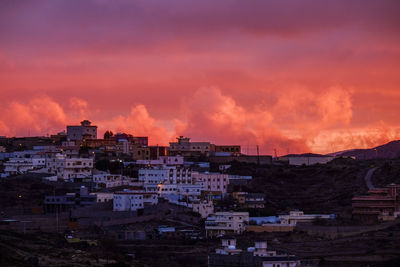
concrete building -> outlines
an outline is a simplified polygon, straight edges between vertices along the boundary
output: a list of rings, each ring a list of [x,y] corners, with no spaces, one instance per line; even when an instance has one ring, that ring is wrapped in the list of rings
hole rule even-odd
[[[229,211],[231,212],[217,212],[213,215],[208,216],[205,222],[205,228],[207,236],[213,236],[229,234],[240,234],[245,231],[249,221],[249,212],[235,212]]]
[[[249,247],[245,250],[237,248],[236,238],[224,235],[221,239],[222,246],[216,249],[214,253],[209,253],[208,258],[208,266],[215,267],[230,267],[234,266],[249,267],[293,267],[300,266],[300,261],[293,255],[283,254],[279,254],[275,251],[267,250],[267,240],[256,240],[253,247]]]
[[[280,221],[282,225],[295,225],[298,223],[311,223],[318,219],[335,219],[334,215],[320,214],[306,214],[305,215],[303,211],[290,211],[289,215],[279,215]]]
[[[93,139],[97,139],[97,126],[91,125],[91,121],[85,120],[81,122],[81,125],[77,126],[67,126],[67,136],[68,140],[74,140]]]
[[[169,195],[177,195],[179,200],[197,201],[199,198],[201,194],[203,188],[202,186],[197,184],[183,183],[176,183],[165,182],[158,184],[158,195],[161,197],[169,199]]]
[[[238,156],[241,155],[241,146],[239,145],[212,145],[211,148],[212,153],[210,154],[218,155],[218,153],[225,153],[220,155],[234,156]]]
[[[150,147],[147,147],[134,145],[133,147],[132,145],[132,151],[131,156],[132,154],[132,159],[136,161],[139,160],[150,160],[150,149],[151,151]]]
[[[9,175],[13,175],[24,174],[30,171],[41,169],[45,167],[45,158],[39,155],[31,155],[33,156],[28,158],[24,157],[19,157],[11,158],[10,157],[8,161],[4,163],[4,172]]]
[[[96,185],[96,187],[101,188],[109,188],[121,186],[130,184],[129,183],[128,181],[124,176],[116,174],[102,173],[104,174],[93,174],[93,180],[92,180]]]
[[[44,210],[51,213],[54,212],[61,212],[68,211],[75,207],[79,207],[91,205],[95,204],[97,201],[97,196],[88,193],[88,189],[86,187],[82,186],[80,189],[79,193],[68,193],[64,195],[59,196],[55,195],[46,196],[44,202]]]
[[[170,142],[170,145],[168,149],[168,155],[179,155],[187,157],[193,156],[208,155],[211,149],[211,145],[210,142],[190,142],[190,138],[189,138],[181,136],[177,138],[177,142]]]
[[[184,157],[178,155],[176,156],[162,156],[157,159],[151,160],[137,160],[136,163],[138,165],[154,166],[171,165],[183,165],[184,163]]]
[[[204,200],[200,201],[192,203],[192,210],[200,214],[202,218],[206,218],[210,215],[214,213],[214,206],[212,201],[210,200]]]
[[[158,198],[157,193],[147,192],[140,190],[130,190],[126,189],[123,191],[115,192],[113,200],[113,211],[135,211],[139,209],[144,209],[148,205],[156,205],[158,202]]]
[[[199,173],[193,172],[193,179],[195,183],[199,183],[203,185],[203,187],[204,191],[213,192],[221,192],[221,194],[226,194],[229,182],[229,179],[227,174],[215,173],[211,173],[207,172],[203,173]]]
[[[8,175],[15,175],[24,174],[28,172],[29,171],[34,170],[33,161],[32,163],[32,158],[11,158],[6,162],[4,164],[4,172]]]
[[[329,162],[335,158],[334,156],[322,155],[318,154],[306,153],[308,154],[303,154],[297,155],[293,154],[284,156],[283,158],[287,159],[289,163],[289,165],[293,165],[297,166],[306,165],[306,166],[318,164],[325,164]]]
[[[113,201],[114,195],[114,193],[100,192],[96,192],[94,193],[90,193],[90,195],[96,195],[97,202],[100,203],[108,202]]]
[[[400,185],[391,184],[383,188],[375,188],[368,191],[368,195],[360,196],[355,196],[352,200],[352,205],[353,209],[352,213],[354,218],[358,219],[365,222],[374,222],[380,220],[393,220],[400,216]]]
[[[265,194],[261,193],[257,193],[239,192],[233,192],[232,194],[233,198],[235,198],[240,206],[244,208],[249,208],[253,209],[258,208],[264,208],[265,206]]]
[[[56,159],[56,173],[59,179],[75,181],[78,181],[86,178],[90,178],[92,174],[93,166],[94,168],[93,158],[68,158],[64,155],[59,155]]]
[[[161,166],[157,167],[142,169],[139,170],[139,181],[143,182],[146,191],[151,192],[158,192],[158,186],[160,183],[177,184],[192,184],[192,174],[191,169],[185,168],[181,168],[177,166]]]

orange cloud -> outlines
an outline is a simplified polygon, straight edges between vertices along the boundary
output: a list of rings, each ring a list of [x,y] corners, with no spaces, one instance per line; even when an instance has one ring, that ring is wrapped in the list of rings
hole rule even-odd
[[[135,136],[149,136],[151,144],[159,144],[161,145],[166,144],[174,138],[174,132],[165,127],[161,125],[163,122],[157,120],[151,116],[144,105],[138,105],[131,108],[130,114],[126,116],[120,115],[115,117],[110,120],[100,122],[100,131],[104,132],[106,130],[110,129],[116,132],[124,132],[132,134]]]
[[[42,135],[48,133],[53,133],[65,128],[65,124],[67,123],[67,117],[62,107],[57,102],[45,95],[33,98],[27,103],[23,103],[15,101],[12,102],[8,105],[2,108],[0,118],[0,126],[3,134],[8,135]]]

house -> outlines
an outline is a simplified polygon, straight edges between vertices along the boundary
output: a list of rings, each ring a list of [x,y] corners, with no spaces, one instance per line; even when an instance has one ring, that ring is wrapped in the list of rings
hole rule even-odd
[[[227,212],[217,212],[207,217],[205,224],[206,236],[213,236],[229,234],[240,234],[245,231],[249,221],[249,212],[236,212],[231,211]]]
[[[262,239],[254,241],[254,247],[248,247],[247,250],[237,248],[236,239],[231,236],[223,236],[221,239],[222,246],[216,249],[214,253],[209,253],[208,258],[208,266],[213,267],[229,267],[233,266],[250,267],[293,267],[300,266],[300,261],[294,255],[282,254],[278,254],[276,251],[268,250],[267,241]]]
[[[392,220],[396,218],[400,215],[400,185],[391,184],[383,188],[378,188],[370,189],[367,195],[361,196],[357,196],[353,197],[352,201],[352,205],[353,209],[352,214],[354,218],[361,220],[365,222],[373,222],[379,220]]]
[[[146,192],[142,190],[132,190],[124,189],[123,191],[119,191],[114,193],[113,200],[113,211],[135,211],[140,209],[144,209],[148,205],[154,205],[158,204],[158,198],[157,193],[150,192]]]

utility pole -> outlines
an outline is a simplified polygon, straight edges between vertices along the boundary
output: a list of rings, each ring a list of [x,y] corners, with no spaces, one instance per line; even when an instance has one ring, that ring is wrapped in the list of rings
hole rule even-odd
[[[257,145],[257,162],[259,166],[260,164],[260,160],[259,149],[259,145]]]

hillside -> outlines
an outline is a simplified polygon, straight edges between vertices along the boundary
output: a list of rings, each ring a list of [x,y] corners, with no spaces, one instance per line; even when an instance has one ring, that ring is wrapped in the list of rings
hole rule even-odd
[[[348,157],[350,156],[354,157],[357,159],[365,160],[366,159],[371,159],[382,158],[391,159],[400,157],[400,140],[395,140],[383,145],[368,149],[356,149],[344,151],[336,152],[329,155],[344,156]]]
[[[239,173],[242,175],[252,175],[254,180],[245,188],[232,188],[235,190],[246,190],[254,192],[265,192],[268,202],[266,213],[275,214],[295,209],[299,209],[309,213],[334,213],[343,215],[345,217],[350,217],[351,209],[351,200],[353,196],[367,191],[363,177],[368,167],[362,162],[349,159],[337,159],[328,164],[311,166],[301,166],[297,167],[291,166],[262,166],[239,164],[234,164],[228,172]]]

